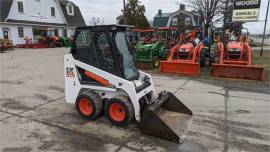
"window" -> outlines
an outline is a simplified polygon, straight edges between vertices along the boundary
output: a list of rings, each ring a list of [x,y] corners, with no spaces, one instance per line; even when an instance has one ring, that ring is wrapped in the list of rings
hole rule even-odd
[[[70,32],[70,36],[73,37],[75,33],[75,29],[71,29]]]
[[[101,69],[103,69],[112,73],[115,73],[112,71],[115,71],[115,66],[112,51],[112,47],[110,47],[109,41],[107,36],[105,32],[98,32],[94,34],[94,43],[96,48],[96,52],[99,60],[100,62]]]
[[[172,25],[177,25],[177,20],[178,22],[177,18],[173,18],[172,21]]]
[[[58,29],[55,29],[54,32],[55,36],[59,36],[59,34]]]
[[[115,40],[117,47],[119,51],[122,55],[123,59],[123,64],[125,77],[126,79],[130,79],[137,78],[138,76],[138,72],[135,66],[135,65],[132,54],[131,53],[131,47],[130,49],[129,44],[127,36],[124,32],[117,32],[116,37],[115,35]]]
[[[190,25],[191,21],[192,20],[188,17],[186,17],[185,20],[185,25]]]
[[[18,12],[23,13],[24,12],[23,3],[22,1],[18,1],[17,3],[18,7]]]
[[[18,27],[18,33],[19,37],[24,37],[24,34],[23,27]]]
[[[69,15],[74,15],[74,9],[72,4],[68,4],[67,7],[68,16]]]
[[[51,16],[55,17],[55,8],[53,7],[51,7]]]
[[[91,46],[91,36],[89,31],[87,30],[84,30],[80,31],[77,37],[76,42],[77,49],[86,48]]]
[[[65,28],[63,31],[63,35],[64,37],[68,37],[67,34],[67,30]]]
[[[72,46],[72,54],[74,55],[75,59],[79,60],[88,64],[96,67],[113,74],[119,75],[113,58],[113,51],[111,46],[110,48],[110,43],[108,39],[108,36],[106,32],[91,32],[88,30],[80,30],[77,34],[75,41],[75,45]]]

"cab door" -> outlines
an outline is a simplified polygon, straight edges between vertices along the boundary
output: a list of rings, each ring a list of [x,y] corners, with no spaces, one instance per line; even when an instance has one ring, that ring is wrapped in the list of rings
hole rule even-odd
[[[91,31],[91,29],[85,28],[81,29],[78,29],[76,32],[74,41],[72,45],[71,52],[76,60],[78,60],[87,64],[95,67],[99,69],[115,75],[120,77],[124,77],[123,76],[120,70],[120,67],[117,61],[114,48],[111,42],[110,37],[107,31]],[[95,80],[91,79],[85,75],[85,70],[84,70],[79,67],[77,67],[81,77],[81,83],[90,83],[99,85],[97,84]],[[96,71],[88,71],[93,73]]]

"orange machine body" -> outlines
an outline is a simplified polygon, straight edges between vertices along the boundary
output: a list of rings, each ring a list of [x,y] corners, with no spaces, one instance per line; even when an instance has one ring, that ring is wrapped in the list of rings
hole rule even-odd
[[[222,77],[233,78],[246,79],[259,80],[263,80],[264,78],[264,70],[263,66],[257,65],[252,65],[251,58],[251,47],[245,42],[228,42],[226,50],[221,42],[218,45],[219,58],[219,62],[216,64],[212,64],[211,75],[213,76]]]
[[[182,45],[177,45],[171,49],[170,54],[167,61],[161,61],[160,68],[160,72],[171,73],[187,75],[199,75],[200,71],[200,66],[198,62],[198,60],[200,57],[200,51],[203,46],[204,45],[200,44],[195,47],[194,47],[192,43],[186,43]]]

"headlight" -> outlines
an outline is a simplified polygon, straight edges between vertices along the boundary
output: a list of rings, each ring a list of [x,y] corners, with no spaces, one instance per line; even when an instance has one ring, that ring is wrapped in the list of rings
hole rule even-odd
[[[240,49],[234,48],[230,49],[227,51],[234,52],[240,52]]]
[[[177,50],[181,53],[185,53],[189,51],[186,49],[182,49],[184,48]]]

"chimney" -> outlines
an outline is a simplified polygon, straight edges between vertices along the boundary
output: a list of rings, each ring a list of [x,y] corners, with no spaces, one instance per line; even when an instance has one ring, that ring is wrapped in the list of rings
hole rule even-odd
[[[185,10],[185,4],[180,4],[180,10]]]
[[[161,15],[162,14],[162,10],[160,8],[158,11],[158,15]]]

